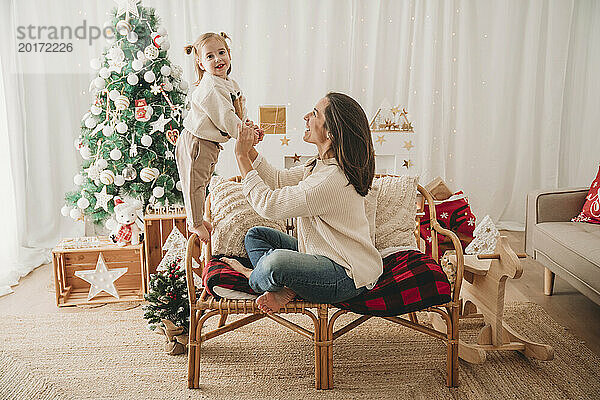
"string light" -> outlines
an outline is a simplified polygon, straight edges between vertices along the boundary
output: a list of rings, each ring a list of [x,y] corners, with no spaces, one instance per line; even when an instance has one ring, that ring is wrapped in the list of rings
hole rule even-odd
[[[486,34],[484,34],[483,37],[486,38],[489,36]]]
[[[283,27],[284,29],[287,28],[287,24],[283,24]]]

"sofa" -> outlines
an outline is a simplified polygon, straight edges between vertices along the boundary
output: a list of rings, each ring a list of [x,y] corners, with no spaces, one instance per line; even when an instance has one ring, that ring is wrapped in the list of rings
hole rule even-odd
[[[555,274],[557,274],[579,291],[596,303],[600,305],[600,225],[580,222],[571,222],[571,218],[577,216],[583,207],[589,188],[571,188],[564,189],[530,192],[527,197],[526,234],[525,243],[526,253],[545,267],[544,280],[544,294],[552,295]]]

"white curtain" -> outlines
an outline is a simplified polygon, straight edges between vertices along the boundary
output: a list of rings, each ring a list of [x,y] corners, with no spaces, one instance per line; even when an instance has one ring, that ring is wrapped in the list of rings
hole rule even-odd
[[[533,189],[589,185],[600,163],[600,112],[600,82],[595,76],[600,69],[600,7],[597,1],[538,0],[478,1],[308,0],[304,1],[256,0],[186,1],[146,0],[144,5],[155,7],[169,33],[171,60],[184,66],[187,81],[194,81],[192,62],[180,49],[205,31],[226,31],[232,38],[232,74],[245,91],[251,116],[257,119],[258,104],[287,104],[288,135],[298,143],[304,129],[303,115],[329,90],[348,92],[362,104],[370,118],[384,99],[407,107],[419,139],[414,162],[424,184],[439,174],[453,189],[465,191],[478,218],[489,214],[500,227],[523,229],[526,193]],[[72,179],[81,161],[72,144],[79,133],[80,118],[89,107],[90,58],[99,55],[106,40],[72,40],[73,52],[60,54],[17,53],[18,43],[36,40],[17,40],[18,26],[81,25],[84,19],[88,25],[103,26],[114,3],[107,1],[52,1],[14,0],[2,2],[2,31],[5,45],[1,47],[2,79],[0,117],[2,134],[0,172],[9,193],[1,198],[0,277],[0,287],[6,287],[48,258],[49,250],[62,237],[81,235],[84,227],[60,215],[64,192],[73,189]],[[222,175],[238,174],[230,142],[221,154],[217,170]],[[282,154],[266,154],[269,159]]]

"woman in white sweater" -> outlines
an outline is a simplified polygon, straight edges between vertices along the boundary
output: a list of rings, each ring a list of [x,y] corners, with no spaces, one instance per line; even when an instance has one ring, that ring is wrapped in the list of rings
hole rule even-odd
[[[297,295],[310,302],[335,303],[350,299],[373,287],[383,270],[382,260],[371,239],[370,233],[374,228],[374,215],[367,215],[365,208],[365,197],[371,187],[375,170],[374,152],[368,120],[361,106],[349,96],[331,92],[319,101],[311,112],[305,114],[306,128],[303,140],[316,145],[319,154],[304,165],[286,170],[276,170],[254,148],[254,131],[250,127],[240,126],[235,152],[238,164],[243,180],[243,191],[249,202],[259,215],[272,219],[297,218],[297,239],[279,231],[264,227],[254,227],[246,234],[245,245],[254,269],[247,269],[233,259],[222,259],[247,277],[253,290],[262,294],[256,301],[260,309],[267,313],[274,313]]]

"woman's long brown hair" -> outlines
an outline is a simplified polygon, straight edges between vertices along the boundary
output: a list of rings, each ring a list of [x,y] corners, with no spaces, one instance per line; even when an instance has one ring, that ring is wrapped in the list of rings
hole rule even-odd
[[[329,133],[332,144],[331,149],[339,165],[350,183],[361,196],[365,196],[371,188],[375,172],[375,159],[371,133],[366,115],[362,107],[351,97],[342,93],[330,92],[326,96],[330,103],[324,109],[325,127]]]

